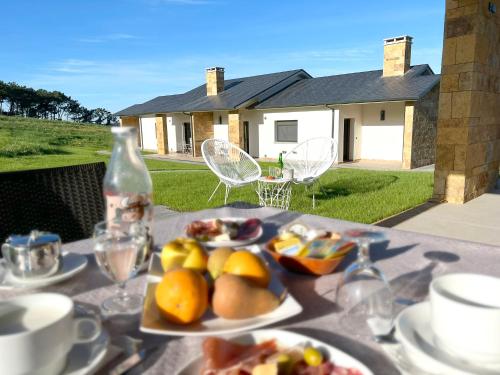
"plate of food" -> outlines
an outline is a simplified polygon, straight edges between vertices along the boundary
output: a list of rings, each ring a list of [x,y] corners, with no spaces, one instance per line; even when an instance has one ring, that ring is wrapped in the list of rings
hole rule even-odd
[[[310,374],[335,375],[374,375],[370,369],[358,360],[331,345],[297,333],[281,330],[260,330],[234,337],[228,340],[215,337],[206,338],[202,344],[201,350],[204,354],[186,365],[177,375],[188,375],[257,374],[289,375]]]
[[[260,219],[256,218],[237,218],[230,217],[226,218],[215,218],[192,221],[186,228],[186,235],[197,240],[207,247],[231,247],[244,246],[252,243],[256,241],[262,236],[263,232],[262,223]]]
[[[282,266],[288,270],[298,273],[310,274],[318,276],[327,274],[333,272],[338,266],[344,258],[355,246],[353,242],[344,240],[341,234],[336,232],[311,228],[299,223],[291,225],[283,230],[279,235],[274,237],[266,244],[264,249]]]
[[[156,253],[152,256],[149,267],[140,330],[147,333],[174,336],[203,336],[235,333],[259,328],[283,320],[301,313],[303,308],[287,290],[266,262],[258,246],[237,250],[226,247],[216,249],[208,253],[200,245],[196,246],[193,239],[183,239],[186,244],[191,243],[183,253],[172,251],[172,247],[166,245],[160,254]]]

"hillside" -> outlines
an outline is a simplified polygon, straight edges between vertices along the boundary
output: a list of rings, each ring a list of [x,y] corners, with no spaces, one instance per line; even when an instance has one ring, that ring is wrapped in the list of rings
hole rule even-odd
[[[112,138],[109,126],[96,125],[18,117],[0,116],[0,171],[48,167],[106,160],[105,156],[97,154],[97,150],[110,150],[112,145]]]

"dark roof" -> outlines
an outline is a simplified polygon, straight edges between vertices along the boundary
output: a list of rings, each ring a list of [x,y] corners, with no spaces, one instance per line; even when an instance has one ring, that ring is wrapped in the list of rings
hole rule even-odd
[[[391,101],[418,100],[434,87],[440,81],[440,76],[433,73],[428,64],[413,66],[404,76],[382,77],[382,70],[378,70],[306,79],[296,82],[270,98],[258,104],[253,108],[262,109],[304,106],[327,105],[361,103]]]
[[[156,113],[230,110],[242,107],[249,107],[259,109],[359,103],[391,101],[418,100],[434,87],[439,82],[440,76],[433,73],[431,69],[427,64],[413,66],[404,76],[388,77],[382,77],[382,70],[371,71],[313,78],[302,69],[255,76],[225,80],[224,85],[224,91],[217,95],[211,96],[206,96],[206,85],[202,85],[184,94],[161,96],[141,104],[131,106],[116,113],[119,116],[152,114]]]
[[[183,94],[162,96],[156,98],[141,104],[135,104],[116,113],[116,115],[120,116],[175,112],[189,112],[202,111],[229,110],[237,108],[241,104],[247,102],[261,93],[289,78],[295,75],[300,76],[300,79],[311,76],[299,68],[298,70],[287,71],[254,76],[225,80],[223,92],[217,95],[211,96],[206,96],[206,86],[205,84]]]

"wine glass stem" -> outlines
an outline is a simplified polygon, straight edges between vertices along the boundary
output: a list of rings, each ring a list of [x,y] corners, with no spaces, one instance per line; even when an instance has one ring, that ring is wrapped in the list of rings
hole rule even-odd
[[[128,295],[125,288],[126,286],[126,281],[122,282],[121,281],[118,285],[118,297],[121,301],[125,301],[128,299]]]
[[[370,245],[368,241],[361,240],[358,245],[358,262],[363,264],[368,263],[370,263],[370,258],[369,251]]]

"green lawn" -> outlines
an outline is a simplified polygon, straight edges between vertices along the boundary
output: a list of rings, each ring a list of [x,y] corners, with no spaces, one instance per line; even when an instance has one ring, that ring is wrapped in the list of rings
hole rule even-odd
[[[318,192],[316,210],[311,208],[311,193],[305,191],[303,186],[293,186],[292,201],[290,209],[330,217],[367,223],[372,223],[422,203],[432,197],[432,173],[420,173],[358,170],[354,169],[339,169],[328,172],[320,179],[327,195]],[[0,116],[0,171],[18,170],[59,166],[109,160],[109,155],[97,153],[111,149],[112,139],[109,128],[101,126]],[[161,204],[180,211],[190,211],[223,205],[223,189],[221,189],[211,202],[207,203],[208,198],[218,182],[217,178],[203,165],[149,159],[145,159],[153,178],[155,204]],[[229,200],[258,203],[256,193],[249,187],[232,190]],[[261,163],[265,174],[272,163]]]
[[[316,209],[312,209],[311,192],[306,192],[303,186],[293,186],[291,205],[289,209],[323,216],[367,223],[372,223],[418,205],[426,201],[432,196],[433,173],[421,173],[378,171],[372,171],[352,169],[338,169],[327,172],[321,179],[326,195],[318,192],[316,196]],[[154,186],[154,199],[156,204],[162,204],[180,211],[190,211],[202,208],[215,207],[223,204],[224,196],[223,189],[219,190],[211,203],[206,202],[219,180],[210,172],[205,172],[175,172],[152,175]],[[244,201],[258,204],[257,196],[251,186],[231,190],[229,201]],[[178,186],[190,187],[181,190]]]

